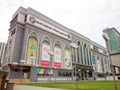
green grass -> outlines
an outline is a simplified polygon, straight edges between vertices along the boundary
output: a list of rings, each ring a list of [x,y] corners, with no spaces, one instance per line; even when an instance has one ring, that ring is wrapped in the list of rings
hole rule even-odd
[[[76,90],[114,90],[114,83],[111,81],[84,81],[82,82],[78,82],[78,89]],[[76,82],[48,82],[46,83],[36,83],[24,84],[27,85],[33,86],[44,87],[57,88],[69,90],[75,90],[76,84]],[[117,81],[118,90],[120,90],[120,81]]]

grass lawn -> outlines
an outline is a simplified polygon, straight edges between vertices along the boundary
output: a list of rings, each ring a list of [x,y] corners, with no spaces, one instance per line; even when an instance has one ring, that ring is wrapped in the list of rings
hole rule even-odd
[[[81,81],[83,82],[78,82],[78,90],[114,90],[114,83],[111,81]],[[46,83],[34,83],[24,84],[27,85],[34,86],[43,87],[58,88],[69,90],[75,90],[76,84],[76,82],[46,82],[48,83],[44,82]],[[120,90],[120,81],[117,81],[118,90]]]

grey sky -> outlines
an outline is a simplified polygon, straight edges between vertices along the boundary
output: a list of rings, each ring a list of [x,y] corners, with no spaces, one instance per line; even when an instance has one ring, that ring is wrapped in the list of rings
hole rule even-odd
[[[111,27],[115,27],[120,33],[120,0],[0,0],[0,27],[1,25],[0,32],[0,41],[7,42],[8,35],[9,23],[12,17],[12,16],[19,6],[21,6],[26,7],[24,8],[30,7],[40,12],[65,26],[78,32],[83,35],[100,44],[104,46],[104,41],[102,37],[102,32],[104,28]]]

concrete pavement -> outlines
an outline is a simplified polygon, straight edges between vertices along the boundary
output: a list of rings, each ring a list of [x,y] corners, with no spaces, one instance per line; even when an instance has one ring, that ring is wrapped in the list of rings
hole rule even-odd
[[[62,90],[64,89],[59,89],[51,88],[39,87],[32,86],[20,85],[15,85],[14,88],[14,90]]]

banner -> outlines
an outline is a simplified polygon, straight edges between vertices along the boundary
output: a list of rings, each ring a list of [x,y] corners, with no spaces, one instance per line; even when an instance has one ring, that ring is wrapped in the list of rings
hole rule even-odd
[[[49,75],[53,75],[53,69],[50,70],[49,68],[38,68],[37,71],[37,75],[45,75],[45,76]]]
[[[50,45],[46,43],[43,43],[42,48],[42,55],[41,66],[43,66],[47,67],[45,66],[49,67],[50,65],[50,55],[48,53],[50,50]]]
[[[33,64],[34,65],[36,60],[37,52],[37,40],[31,39],[29,39],[28,47],[27,58],[27,64]]]
[[[70,54],[70,50],[69,49],[65,49],[64,54],[65,55],[64,58],[64,68],[69,69],[73,68],[71,67],[72,65]]]
[[[54,67],[57,68],[61,68],[61,48],[59,47],[55,47],[54,50]]]

